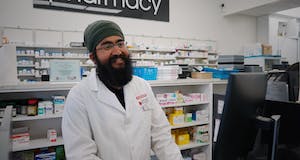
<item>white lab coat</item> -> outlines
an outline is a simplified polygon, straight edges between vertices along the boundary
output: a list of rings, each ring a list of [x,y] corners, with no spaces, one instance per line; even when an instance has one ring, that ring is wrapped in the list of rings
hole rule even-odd
[[[150,156],[151,148],[160,160],[181,160],[182,158],[179,149],[172,139],[170,132],[170,126],[165,116],[165,114],[156,100],[149,84],[143,79],[133,76],[133,78],[128,84],[124,86],[124,96],[126,107],[126,111],[115,95],[101,82],[93,71],[88,78],[82,81],[71,89],[67,98],[63,115],[62,126],[62,130],[67,160],[147,160]]]

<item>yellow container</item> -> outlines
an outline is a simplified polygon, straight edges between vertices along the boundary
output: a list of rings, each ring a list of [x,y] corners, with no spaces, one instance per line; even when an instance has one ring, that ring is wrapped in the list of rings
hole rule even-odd
[[[183,114],[183,107],[178,107],[174,109],[174,114]]]
[[[176,137],[176,144],[179,145],[185,145],[190,143],[190,135],[187,133],[180,133],[182,134],[178,134]]]
[[[170,114],[168,118],[170,124],[173,125],[179,125],[184,123],[184,114]]]
[[[174,118],[175,114],[171,113],[173,114],[169,114],[168,118],[170,125],[174,125]]]

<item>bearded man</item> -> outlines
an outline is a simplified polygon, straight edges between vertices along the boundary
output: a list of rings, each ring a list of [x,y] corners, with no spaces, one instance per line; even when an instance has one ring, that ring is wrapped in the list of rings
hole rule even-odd
[[[89,76],[71,89],[67,97],[62,123],[62,130],[66,154],[66,158],[70,160],[146,160],[150,158],[151,148],[160,160],[183,160],[179,149],[172,139],[170,132],[171,128],[166,118],[165,114],[156,100],[150,85],[144,80],[138,77],[132,75],[132,69],[131,62],[128,50],[125,44],[125,39],[122,31],[116,23],[104,20],[100,20],[88,25],[84,32],[84,43],[90,53],[90,58],[94,61],[96,68]]]

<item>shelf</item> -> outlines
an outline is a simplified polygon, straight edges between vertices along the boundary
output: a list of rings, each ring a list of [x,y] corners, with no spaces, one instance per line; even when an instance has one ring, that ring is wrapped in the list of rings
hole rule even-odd
[[[72,89],[71,88],[75,85],[79,83],[77,82],[20,82],[14,85],[0,86],[0,93],[4,93],[25,92],[29,92],[48,91],[55,91],[59,90],[59,91]],[[195,79],[190,78],[186,79],[179,79],[171,81],[169,80],[160,80],[148,81],[149,83],[152,87],[167,86],[175,86],[196,85],[203,85],[211,83],[214,84],[227,84],[227,80],[213,79]]]
[[[281,60],[282,58],[283,57],[275,56],[245,56],[245,60],[246,59],[256,58],[257,60],[257,58],[262,59],[278,60]]]
[[[186,79],[180,79],[169,81],[171,80],[158,80],[148,81],[149,83],[152,87],[169,86],[177,86],[194,85],[203,85],[211,83],[214,80],[212,79],[195,79],[190,78]]]
[[[228,80],[215,79],[211,82],[215,85],[219,85],[217,84],[223,85],[227,85],[228,81]]]
[[[51,67],[35,67],[35,69],[49,69]]]
[[[218,64],[189,64],[192,66],[218,66]]]
[[[34,53],[33,55],[23,54],[18,54],[15,56],[20,57],[35,57]]]
[[[34,58],[41,59],[89,59],[89,57],[73,57],[59,56],[38,56]]]
[[[83,64],[79,65],[82,67],[95,67],[95,65]]]
[[[33,74],[19,74],[16,76],[25,77],[31,77],[36,75]]]
[[[208,52],[207,50],[192,48],[178,48],[175,50],[186,51],[195,51],[204,52]]]
[[[200,147],[207,146],[210,144],[208,143],[200,143],[190,142],[189,144],[185,145],[179,145],[179,149],[182,150],[190,149]]]
[[[17,45],[16,47],[19,48],[27,48],[38,49],[36,48],[41,49],[54,49],[65,50],[63,49],[68,50],[87,50],[87,48],[85,47],[66,47],[50,46],[44,46],[46,45],[42,46],[43,45],[28,46]]]
[[[17,67],[35,67],[35,65],[17,65]]]
[[[171,129],[185,128],[186,127],[196,126],[208,124],[210,123],[208,121],[204,122],[194,121],[193,122],[185,123],[181,125],[175,125],[171,126]]]
[[[89,59],[89,57],[72,57],[64,56],[65,59]]]
[[[51,114],[51,115],[35,116],[18,115],[17,116],[12,118],[12,121],[16,122],[17,121],[23,121],[36,120],[51,119],[57,118],[61,118],[62,116],[62,114]]]
[[[153,52],[168,53],[173,53],[176,51],[174,50],[169,50],[165,49],[167,50],[161,49],[140,49],[130,48],[127,50],[135,52]]]
[[[47,91],[55,91],[70,90],[74,85],[78,83],[79,82],[68,82],[70,83],[64,82],[60,82],[62,83],[56,82],[30,82],[32,83],[24,82],[20,82],[15,85],[4,86],[0,86],[0,93],[5,93],[24,92],[28,92]]]
[[[182,103],[170,105],[161,105],[162,108],[173,107],[189,106],[196,105],[204,104],[208,104],[210,102],[206,101],[202,101],[204,102],[196,102],[186,103]]]
[[[19,145],[13,145],[12,151],[14,152],[19,151],[29,150],[33,149],[49,147],[53,146],[57,146],[62,145],[64,144],[63,139],[62,137],[57,137],[57,141],[55,142],[49,142],[49,140],[47,138],[39,139],[30,140],[29,144]],[[185,145],[179,145],[180,150],[184,150],[194,148],[205,146],[207,146],[210,144],[208,143],[200,143],[190,142],[189,144]]]
[[[176,60],[176,58],[170,58],[156,57],[144,57],[146,58],[138,57],[131,57],[132,60]]]
[[[61,137],[57,137],[57,141],[55,142],[49,142],[49,140],[45,138],[43,139],[37,139],[31,140],[30,139],[29,144],[19,145],[13,145],[12,150],[13,152],[27,150],[35,149],[40,148],[55,146],[63,145],[63,138]]]
[[[196,58],[201,59],[205,59],[209,57],[206,56],[176,56],[176,58],[193,58],[198,59]]]

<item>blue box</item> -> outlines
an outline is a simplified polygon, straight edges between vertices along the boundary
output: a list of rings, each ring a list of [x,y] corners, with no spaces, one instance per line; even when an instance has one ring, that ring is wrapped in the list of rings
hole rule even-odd
[[[203,71],[208,72],[212,72],[213,74],[213,78],[226,79],[228,79],[231,73],[235,73],[240,71],[236,70],[232,70],[220,69],[208,68],[204,68]]]
[[[135,75],[142,78],[146,80],[156,80],[157,78],[157,68],[155,67],[133,67],[133,75]]]

